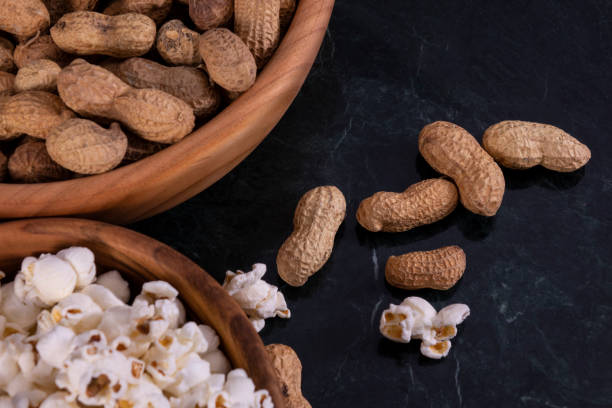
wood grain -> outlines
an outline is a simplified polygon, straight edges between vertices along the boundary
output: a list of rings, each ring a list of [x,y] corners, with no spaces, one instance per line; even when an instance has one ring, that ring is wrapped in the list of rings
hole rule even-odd
[[[73,245],[86,246],[95,253],[97,263],[107,268],[117,269],[132,282],[161,279],[169,282],[179,291],[181,298],[197,319],[213,327],[220,336],[224,350],[234,366],[244,368],[254,381],[257,388],[265,388],[270,392],[276,408],[284,408],[280,386],[261,339],[238,304],[231,298],[211,276],[187,258],[166,245],[131,230],[95,221],[61,218],[50,219],[24,220],[0,224],[0,271],[15,272],[24,257],[45,252],[55,252]]]
[[[305,79],[317,54],[325,33],[335,0],[301,0],[290,28],[278,48],[252,87],[213,119],[178,143],[145,159],[101,175],[52,183],[30,185],[16,184],[0,184],[0,218],[14,218],[70,215],[103,220],[121,224],[144,219],[173,207],[194,196],[221,178],[252,152],[278,122],[294,99]]]

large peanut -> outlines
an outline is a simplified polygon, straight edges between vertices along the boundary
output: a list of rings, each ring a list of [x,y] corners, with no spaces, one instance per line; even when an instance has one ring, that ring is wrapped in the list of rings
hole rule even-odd
[[[51,35],[56,45],[64,51],[72,54],[85,55],[99,54],[124,58],[142,55],[149,51],[155,41],[156,29],[155,22],[150,18],[141,14],[130,13],[114,16],[88,11],[79,11],[66,14],[51,28]]]
[[[193,129],[195,119],[192,108],[186,103],[178,98],[165,92],[155,89],[134,89],[106,69],[88,63],[82,59],[78,59],[62,70],[58,76],[57,85],[59,94],[66,104],[81,115],[93,117],[103,117],[121,122],[129,129],[138,135],[148,140],[165,143],[173,143],[181,139]]]
[[[388,232],[397,232],[406,231],[419,226],[435,222],[449,215],[455,208],[458,202],[458,195],[456,187],[453,183],[443,179],[430,179],[414,184],[401,193],[385,192],[379,192],[363,200],[357,211],[357,220],[366,229],[373,232],[383,231]]]
[[[281,344],[271,344],[265,346],[268,356],[271,360],[273,366],[277,377],[280,382],[284,405],[287,408],[311,408],[310,403],[303,397],[301,388],[302,372],[302,365],[296,353],[291,347]]]
[[[237,92],[241,92],[245,91],[252,86],[255,81],[257,70],[256,62],[249,49],[240,38],[229,30],[224,28],[211,29],[200,36],[199,45],[199,51],[201,56],[205,63],[208,72],[212,80],[220,86],[229,91]]]
[[[346,210],[346,201],[341,191],[334,186],[321,186],[308,191],[300,200],[296,209],[293,222],[294,230],[278,251],[276,262],[279,276],[291,286],[301,286],[305,284],[308,278],[321,269],[330,257],[333,247],[335,235],[344,219]]]
[[[495,215],[501,204],[505,187],[505,182],[502,171],[492,158],[480,145],[473,136],[464,129],[452,123],[439,121],[425,126],[420,133],[418,141],[420,153],[435,170],[452,178],[459,189],[460,199],[463,205],[469,210],[477,214],[488,216]]]
[[[147,16],[153,19],[158,24],[164,20],[168,14],[172,5],[172,0],[114,0],[104,10],[104,14],[111,15],[115,15],[129,13],[139,13]]]
[[[280,0],[261,0],[257,1],[249,0],[235,0],[234,30],[250,49],[256,60],[257,67],[260,68],[268,61],[278,44],[280,37]]]
[[[13,43],[6,39],[7,38],[0,37],[0,71],[6,71],[8,72],[14,70],[14,48]]]
[[[45,139],[52,128],[62,123],[66,120],[74,117],[74,113],[67,108],[59,97],[51,93],[40,91],[26,91],[12,96],[2,103],[0,107],[0,140],[4,140],[14,138],[22,134],[26,134],[35,137]]]
[[[198,28],[204,31],[219,27],[226,24],[231,18],[233,14],[234,4],[234,0],[188,0],[189,8],[189,16]]]
[[[0,0],[0,30],[2,30],[23,38],[32,36],[39,32],[44,30],[49,26],[50,18],[48,11],[43,3],[39,0]]]
[[[199,53],[199,33],[188,28],[178,18],[167,22],[159,29],[156,42],[156,46],[158,51],[161,56],[167,63],[175,65],[197,65],[201,63],[202,59]]]
[[[220,92],[212,86],[206,74],[202,71],[193,67],[167,67],[147,59],[135,57],[126,60],[109,69],[121,79],[129,85],[139,89],[146,88],[158,89],[173,95],[189,104],[192,108],[196,117],[205,117],[215,113],[220,103]]]
[[[488,128],[485,132],[483,138],[483,144],[488,153],[503,166],[515,169],[525,169],[540,165],[551,170],[562,172],[572,172],[584,166],[590,159],[591,153],[589,148],[562,130],[552,125],[520,121],[503,121]]]

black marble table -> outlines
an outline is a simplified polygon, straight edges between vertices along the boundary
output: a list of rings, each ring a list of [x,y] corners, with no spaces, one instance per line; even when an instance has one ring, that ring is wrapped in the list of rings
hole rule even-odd
[[[612,164],[612,2],[603,0],[527,1],[338,0],[321,53],[301,92],[279,125],[252,155],[213,187],[166,213],[130,226],[180,250],[221,281],[226,269],[247,268],[256,261],[268,264],[267,280],[281,287],[294,316],[289,320],[270,319],[261,333],[264,343],[283,342],[296,349],[304,365],[303,391],[314,407],[612,407]],[[361,199],[379,190],[400,191],[414,182],[437,175],[418,154],[417,134],[425,124],[446,119],[464,127],[480,139],[487,126],[504,119],[520,119],[555,124],[589,145],[593,158],[584,169],[571,174],[560,174],[538,168],[526,171],[504,171],[507,188],[500,211],[492,218],[479,217],[459,208],[442,222],[398,234],[368,233],[357,224],[354,213]],[[311,187],[333,183],[345,193],[348,207],[330,262],[301,289],[290,288],[277,277],[274,262],[278,248],[290,232],[294,208],[300,196]],[[447,358],[436,362],[421,357],[417,344],[395,344],[380,337],[378,323],[382,309],[411,295],[423,296],[438,308],[449,303],[468,303],[473,313],[461,327]],[[384,264],[390,255],[453,244],[461,245],[467,255],[467,269],[462,280],[448,292],[426,290],[411,292],[390,288],[384,281]]]

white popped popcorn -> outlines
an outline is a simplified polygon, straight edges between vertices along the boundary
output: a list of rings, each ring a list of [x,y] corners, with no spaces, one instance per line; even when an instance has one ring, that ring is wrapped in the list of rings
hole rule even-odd
[[[277,287],[269,284],[261,279],[266,272],[266,265],[257,263],[253,265],[253,270],[246,273],[239,270],[237,272],[227,271],[223,287],[237,302],[246,313],[258,332],[262,330],[265,325],[264,319],[275,317],[290,318],[291,314],[288,308],[284,297]]]
[[[273,408],[270,394],[265,390],[256,390],[253,382],[243,370],[231,370],[230,362],[221,350],[219,336],[210,326],[185,321],[185,310],[178,298],[178,291],[165,281],[147,282],[131,304],[129,286],[116,271],[109,272],[96,279],[94,254],[86,248],[74,247],[59,252],[24,259],[15,281],[0,286],[0,407],[21,408],[73,408],[83,406],[111,408],[193,408],[198,407]],[[261,308],[254,307],[260,320],[287,311],[283,296],[276,288],[261,281],[261,267],[257,267],[254,283],[237,290],[236,297],[249,300],[252,294],[261,297]]]
[[[424,356],[435,359],[439,359],[448,355],[451,347],[451,340],[457,333],[456,326],[463,322],[470,312],[466,304],[454,304],[447,306],[436,313],[435,309],[424,299],[417,297],[408,297],[399,305],[390,305],[389,309],[383,311],[380,322],[380,331],[382,335],[396,342],[407,343],[412,339],[422,339],[420,350]]]

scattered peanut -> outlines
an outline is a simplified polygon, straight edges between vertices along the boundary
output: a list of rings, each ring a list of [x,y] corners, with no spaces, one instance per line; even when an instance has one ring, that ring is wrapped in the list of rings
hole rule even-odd
[[[439,290],[447,290],[454,286],[458,280],[462,277],[466,267],[466,257],[464,252],[459,246],[449,246],[430,251],[420,251],[412,252],[399,256],[391,256],[386,263],[385,276],[388,283],[393,286],[403,289],[413,290],[425,288],[429,288]]]
[[[373,232],[383,231],[388,232],[400,232],[409,230],[419,226],[435,222],[449,215],[455,208],[458,202],[458,195],[456,187],[453,183],[443,179],[429,179],[412,185],[402,193],[384,192],[379,192],[362,201],[357,211],[357,221],[366,229]]]
[[[145,15],[153,19],[158,24],[164,20],[168,14],[172,5],[172,0],[114,0],[104,10],[104,14],[111,15],[115,15],[129,13],[137,13]]]
[[[14,138],[22,134],[26,134],[35,137],[44,139],[52,128],[73,117],[74,113],[67,108],[59,97],[51,93],[40,91],[26,91],[9,97],[0,107],[0,140],[4,140]]]
[[[3,10],[0,14],[0,30],[2,30],[20,37],[29,37],[35,35],[37,32],[45,30],[49,25],[50,21],[50,16],[44,4],[39,0],[0,0],[0,10]]]
[[[234,0],[188,0],[189,8],[189,16],[198,28],[204,31],[222,26],[229,22],[234,12]]]
[[[81,55],[87,55],[100,54],[117,57],[129,57],[142,55],[149,51],[155,41],[156,29],[155,22],[150,18],[141,14],[130,13],[114,16],[88,11],[78,11],[63,15],[51,29],[51,36],[56,45],[65,52]]]
[[[48,59],[56,62],[58,65],[63,66],[67,63],[69,57],[54,43],[50,35],[40,35],[42,36],[36,37],[25,43],[17,45],[14,52],[14,57],[15,63],[19,69],[34,61],[40,59]]]
[[[20,68],[16,75],[14,87],[17,92],[33,90],[46,91],[52,92],[56,90],[56,85],[57,77],[62,68],[59,65],[53,61],[46,59],[40,59],[31,62],[28,64]]]
[[[121,130],[119,124],[115,122],[111,124],[108,131],[92,121],[83,119],[71,119],[54,128],[46,139],[46,146],[48,153],[52,159],[63,167],[80,174],[98,174],[112,169],[121,163],[127,148],[127,137]]]
[[[245,0],[235,0],[235,5],[234,26],[236,34],[240,37],[249,48],[254,56],[258,68],[261,68],[268,60],[278,45],[280,37],[280,0],[263,0],[259,1]]]
[[[13,95],[14,91],[15,76],[11,73],[0,71],[0,97]]]
[[[447,122],[435,122],[424,127],[420,133],[418,142],[420,153],[435,170],[452,178],[458,187],[461,202],[467,209],[477,214],[488,216],[495,215],[501,204],[505,187],[505,182],[502,171],[492,158],[466,130],[454,124]]]
[[[156,46],[158,51],[161,56],[167,63],[175,65],[196,65],[200,64],[202,60],[198,50],[199,44],[199,33],[188,28],[178,19],[167,21],[158,31]]]
[[[488,153],[503,166],[515,169],[526,169],[538,165],[554,171],[565,172],[572,172],[584,166],[591,159],[591,153],[589,148],[562,130],[554,126],[532,122],[516,121],[503,121],[488,128],[485,132],[483,138],[483,144]]]
[[[333,247],[335,235],[345,217],[346,201],[341,191],[336,186],[321,186],[308,191],[300,200],[296,209],[294,217],[294,230],[278,251],[276,262],[279,276],[291,286],[301,286],[305,284],[308,278],[321,269],[330,257]]]
[[[112,72],[129,85],[139,89],[146,88],[158,89],[173,95],[189,104],[193,110],[196,117],[206,117],[215,113],[220,104],[220,92],[212,86],[206,74],[202,71],[193,67],[167,67],[150,60],[137,57],[133,57],[122,62],[111,69]]]
[[[220,86],[227,90],[237,92],[241,92],[245,91],[253,85],[256,77],[257,67],[254,58],[249,49],[238,36],[227,29],[223,28],[209,30],[200,36],[199,45],[199,51],[205,63],[208,72],[212,80]]]
[[[7,165],[8,161],[5,155],[0,151],[0,182],[5,180],[8,173],[8,169]]]
[[[58,78],[58,91],[62,99],[70,108],[82,115],[92,117],[102,117],[118,121],[124,124],[135,133],[144,138],[151,141],[166,143],[173,143],[181,139],[193,129],[195,119],[191,107],[181,100],[165,92],[155,89],[134,89],[107,70],[98,66],[90,64],[82,59],[78,59],[62,70]]]
[[[0,71],[4,71],[8,72],[13,70],[14,66],[14,56],[13,58],[14,47],[11,41],[7,40],[6,38],[0,37]]]
[[[60,180],[69,178],[70,172],[57,164],[51,159],[47,152],[44,142],[31,142],[20,145],[10,157],[8,163],[8,169],[12,179],[18,182],[31,183],[35,183]]]
[[[311,408],[310,403],[303,397],[301,389],[302,365],[296,353],[291,347],[281,344],[271,344],[266,346],[266,350],[274,368],[277,377],[280,382],[284,405],[287,408]]]

